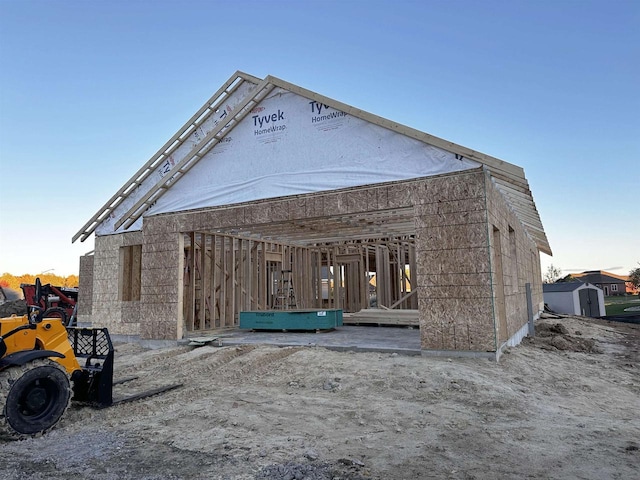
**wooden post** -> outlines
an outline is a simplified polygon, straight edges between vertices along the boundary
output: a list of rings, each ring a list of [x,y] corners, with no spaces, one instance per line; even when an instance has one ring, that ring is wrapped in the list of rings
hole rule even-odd
[[[190,237],[191,247],[189,259],[189,302],[188,306],[187,329],[189,331],[194,331],[195,305],[195,268],[196,246],[196,241],[195,232],[191,232]]]

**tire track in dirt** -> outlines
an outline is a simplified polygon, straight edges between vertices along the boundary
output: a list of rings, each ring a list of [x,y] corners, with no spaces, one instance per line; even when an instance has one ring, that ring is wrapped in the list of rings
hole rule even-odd
[[[306,347],[284,347],[264,352],[265,349],[257,350],[257,357],[243,357],[242,362],[236,362],[225,365],[218,372],[226,382],[232,383],[239,380],[244,381],[251,379],[262,377],[271,370],[274,363],[279,362],[292,355],[304,349]]]
[[[119,423],[129,423],[139,417],[151,414],[176,414],[184,404],[192,404],[213,395],[207,384],[218,383],[227,386],[237,385],[263,376],[267,371],[272,370],[274,364],[296,353],[304,348],[281,348],[264,352],[262,348],[252,345],[217,349],[183,361],[172,355],[165,359],[178,359],[168,364],[159,364],[152,370],[145,372],[136,382],[132,382],[129,393],[153,387],[152,382],[167,384],[183,380],[183,387],[157,396],[117,406],[121,420]],[[258,355],[250,356],[255,351]]]
[[[154,418],[160,416],[166,417],[167,422],[172,422],[191,411],[188,415],[193,415],[193,409],[185,406],[199,404],[206,410],[198,413],[204,418],[217,415],[214,411],[206,412],[208,403],[215,402],[221,407],[230,399],[229,390],[248,382],[254,383],[257,379],[261,384],[265,375],[273,376],[281,372],[278,363],[307,347],[263,347],[255,345],[221,347],[174,347],[168,350],[151,350],[123,349],[118,360],[121,368],[116,368],[116,379],[135,375],[136,379],[117,386],[114,390],[114,398],[121,398],[164,385],[183,383],[182,387],[162,394],[115,406],[105,420],[112,426],[124,426],[128,428],[146,422],[154,423]],[[215,384],[220,386],[214,390],[210,386]],[[78,413],[83,416],[91,414],[88,412]]]
[[[184,415],[183,405],[193,404],[215,395],[207,385],[216,382],[228,383],[229,377],[241,377],[241,373],[236,374],[239,359],[243,358],[260,347],[253,345],[218,348],[206,347],[211,350],[200,353],[200,349],[189,348],[185,350],[165,352],[143,362],[146,367],[144,371],[137,370],[135,365],[118,373],[118,377],[126,376],[122,374],[134,373],[138,378],[119,387],[114,397],[123,397],[164,384],[183,383],[183,387],[166,393],[115,406],[107,421],[112,426],[130,426],[150,420],[154,417],[165,416],[169,422],[175,418]],[[264,362],[260,369],[268,368],[270,364],[295,352],[285,352],[275,351],[247,361],[241,369],[245,373],[251,370],[251,364],[255,369],[256,362]],[[123,356],[122,361],[127,362],[127,357]]]
[[[185,402],[191,402],[205,396],[202,392],[202,383],[215,377],[213,373],[237,359],[255,350],[258,346],[243,346],[237,347],[215,348],[200,354],[198,349],[189,348],[185,350],[168,352],[145,362],[146,367],[144,371],[136,370],[134,365],[127,370],[119,371],[117,376],[122,379],[128,373],[135,373],[136,379],[118,386],[114,393],[114,397],[126,397],[134,393],[169,384],[182,383],[182,387],[172,391],[118,406],[125,416],[129,411],[133,412],[147,409],[146,405],[153,405],[153,408],[163,409],[165,405],[173,403],[181,404]]]
[[[135,374],[139,374],[161,363],[164,365],[169,360],[190,351],[190,347],[178,347],[170,350],[163,349],[146,351],[143,355],[132,355],[125,353],[119,357],[117,350],[115,356],[115,373],[119,376],[125,376]],[[140,361],[134,361],[141,357]]]
[[[194,368],[185,365],[184,369],[188,369],[189,378],[195,380],[189,385],[185,385],[179,392],[180,397],[194,401],[211,394],[202,391],[201,382],[214,382],[224,384],[228,386],[240,384],[263,376],[267,371],[271,370],[274,363],[279,362],[303,349],[301,348],[284,348],[265,352],[256,346],[242,346],[226,352],[223,357],[214,359],[210,362],[202,364]],[[251,355],[255,351],[256,355]]]
[[[212,348],[208,351],[201,352],[198,350],[189,350],[178,355],[172,355],[161,359],[151,365],[148,365],[145,371],[136,371],[139,377],[139,381],[143,382],[145,378],[157,379],[159,378],[175,380],[183,380],[200,377],[218,369],[240,357],[249,353],[254,350],[257,346],[242,346],[240,347]]]

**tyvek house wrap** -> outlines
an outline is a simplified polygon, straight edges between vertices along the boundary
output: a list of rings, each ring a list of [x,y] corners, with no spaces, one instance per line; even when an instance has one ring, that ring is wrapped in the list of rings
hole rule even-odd
[[[478,163],[387,129],[285,90],[276,89],[256,107],[183,177],[177,181],[143,216],[231,204],[275,197],[300,194],[407,179],[465,170],[477,167]],[[96,231],[98,235],[113,233],[113,221],[110,227],[104,223]],[[192,135],[202,136],[215,125],[211,123]],[[139,230],[141,226],[139,219],[129,230]],[[170,172],[170,164],[157,174],[162,175]],[[198,141],[196,137],[189,148]]]
[[[218,110],[189,135],[185,142],[176,149],[169,158],[158,167],[155,173],[146,178],[122,203],[115,208],[113,212],[96,227],[96,235],[105,235],[124,232],[125,228],[120,227],[118,230],[114,230],[115,223],[127,213],[131,207],[169,173],[175,165],[185,158],[194,147],[200,144],[206,135],[221,121],[226,121],[229,114],[243,99],[251,93],[256,86],[248,82],[240,85],[238,89],[228,96]],[[139,217],[126,231],[132,231],[141,230],[143,220]]]

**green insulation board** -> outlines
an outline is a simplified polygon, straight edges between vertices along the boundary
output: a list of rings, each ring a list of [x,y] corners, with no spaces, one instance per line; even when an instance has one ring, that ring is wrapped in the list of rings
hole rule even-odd
[[[281,310],[259,311],[246,311],[240,312],[240,329],[267,330],[322,330],[331,329],[343,325],[343,313],[341,309],[309,309],[307,310]]]

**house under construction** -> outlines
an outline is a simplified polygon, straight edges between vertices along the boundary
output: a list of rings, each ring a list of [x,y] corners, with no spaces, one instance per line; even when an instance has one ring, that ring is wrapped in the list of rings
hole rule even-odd
[[[496,354],[506,343],[516,343],[527,333],[527,321],[543,308],[539,252],[551,253],[524,171],[517,166],[377,116],[271,76],[262,79],[237,71],[105,204],[74,236],[73,241],[95,235],[95,252],[81,258],[79,320],[107,326],[113,333],[139,335],[143,339],[179,339],[201,332],[238,326],[240,312],[282,309],[341,309],[345,315],[384,310],[385,323],[412,321],[419,325],[422,352]],[[531,293],[528,312],[527,283]]]

